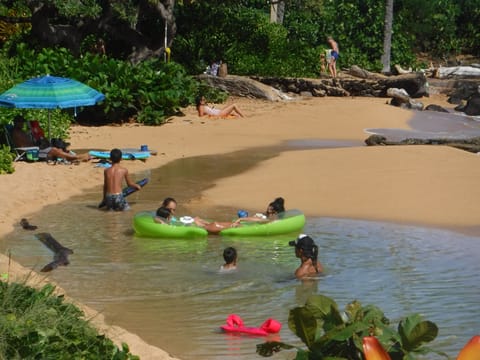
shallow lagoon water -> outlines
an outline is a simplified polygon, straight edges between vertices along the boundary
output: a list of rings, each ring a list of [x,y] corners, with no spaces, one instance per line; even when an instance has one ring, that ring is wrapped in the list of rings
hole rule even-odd
[[[269,238],[226,238],[214,236],[203,239],[174,240],[141,238],[134,236],[131,229],[131,218],[136,211],[155,209],[165,196],[174,195],[180,203],[178,214],[190,214],[190,201],[217,178],[242,171],[278,153],[279,149],[263,149],[248,156],[242,152],[213,157],[202,157],[178,160],[152,172],[136,174],[137,180],[149,174],[151,181],[142,191],[129,196],[133,211],[122,213],[104,212],[96,209],[101,191],[100,187],[64,203],[47,207],[41,212],[28,217],[31,223],[39,226],[38,232],[50,232],[61,244],[74,250],[69,266],[56,269],[48,275],[67,291],[69,295],[103,313],[109,323],[121,326],[181,359],[255,359],[255,346],[263,339],[219,333],[219,327],[230,313],[240,314],[247,326],[258,326],[271,316],[284,324],[279,336],[283,342],[302,345],[287,327],[288,309],[304,304],[309,295],[319,293],[333,298],[342,309],[353,300],[379,306],[395,326],[404,315],[418,313],[439,325],[440,333],[432,347],[454,357],[472,335],[477,334],[480,328],[480,292],[477,275],[480,271],[480,238],[443,230],[365,221],[308,217],[304,231],[312,236],[320,247],[320,260],[327,271],[316,281],[302,284],[292,276],[298,263],[292,248],[287,245],[294,235]],[[52,253],[29,232],[19,227],[3,239],[1,252],[8,253],[23,265],[38,271],[52,259]],[[223,249],[228,246],[235,246],[239,253],[239,272],[225,274],[219,273]],[[235,215],[237,209],[225,208],[203,209],[202,216],[224,219]],[[284,359],[293,357],[293,353],[283,352],[275,356]]]

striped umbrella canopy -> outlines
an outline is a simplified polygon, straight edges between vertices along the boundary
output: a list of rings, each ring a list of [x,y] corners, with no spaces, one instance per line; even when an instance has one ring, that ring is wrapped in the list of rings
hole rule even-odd
[[[78,81],[68,78],[64,78],[48,75],[40,77],[32,78],[11,88],[0,95],[0,106],[12,108],[34,109],[36,108],[41,109],[74,108],[84,106],[91,106],[105,99],[104,95],[96,90]],[[48,131],[50,139],[50,113],[49,111],[48,122]]]

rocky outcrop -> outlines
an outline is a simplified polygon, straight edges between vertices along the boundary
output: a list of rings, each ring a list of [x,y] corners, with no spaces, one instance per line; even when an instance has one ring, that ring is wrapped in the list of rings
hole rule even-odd
[[[375,146],[382,145],[380,146],[393,145],[397,146],[400,145],[442,145],[454,147],[463,150],[471,152],[476,153],[480,152],[480,137],[475,137],[468,139],[427,139],[409,138],[399,141],[392,141],[381,135],[370,135],[365,141],[366,145],[371,146]]]
[[[473,95],[469,98],[465,107],[463,110],[464,111],[466,115],[475,116],[476,116],[480,115],[480,94],[476,94],[474,95]]]
[[[388,77],[363,71],[357,67],[353,74],[363,77],[358,77],[348,74],[343,74],[335,79],[330,78],[322,79],[286,78],[262,77],[255,77],[254,79],[287,93],[291,92],[296,94],[305,93],[309,93],[313,96],[361,96],[386,97],[388,88],[402,88],[406,90],[411,97],[421,97],[427,95],[426,84],[426,77],[421,73],[408,74]]]
[[[387,89],[387,96],[392,97],[390,104],[399,107],[412,109],[419,110],[423,110],[423,103],[413,100],[409,95],[404,89],[392,88]]]
[[[255,98],[273,101],[278,101],[288,99],[287,95],[283,94],[275,88],[268,86],[248,77],[229,75],[223,77],[203,74],[196,77],[200,81],[206,82],[209,86],[223,90],[231,95],[251,98]]]
[[[338,78],[321,78],[317,79],[309,78],[252,77],[229,75],[222,77],[203,74],[196,77],[209,85],[223,90],[232,95],[246,97],[257,98],[275,101],[288,99],[294,96],[312,96],[316,97],[331,96],[341,97],[348,96],[359,96],[386,97],[388,88],[401,88],[406,90],[411,98],[421,97],[427,95],[426,78],[423,73],[412,73],[389,77],[379,74],[375,74],[353,66],[351,73],[342,73]]]

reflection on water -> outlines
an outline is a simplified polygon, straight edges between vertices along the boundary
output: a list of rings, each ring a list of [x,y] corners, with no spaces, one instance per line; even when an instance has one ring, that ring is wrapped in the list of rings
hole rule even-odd
[[[466,139],[480,136],[480,124],[478,117],[467,116],[463,113],[457,112],[446,113],[434,111],[412,111],[413,115],[409,122],[412,130],[385,128],[376,128],[364,129],[368,134],[376,134],[385,136],[389,141],[400,141],[407,138],[426,139]]]
[[[402,316],[416,312],[439,325],[440,333],[433,347],[454,356],[470,337],[477,333],[480,326],[479,288],[477,275],[480,271],[480,239],[445,231],[372,222],[325,218],[307,218],[306,232],[313,236],[320,248],[320,259],[327,272],[317,281],[302,283],[294,279],[293,273],[298,264],[292,248],[287,245],[292,236],[280,236],[272,238],[233,238],[211,237],[207,239],[179,240],[136,238],[131,231],[132,216],[137,211],[155,209],[164,197],[171,195],[179,199],[179,214],[191,211],[189,200],[211,184],[214,179],[244,170],[262,160],[277,155],[277,150],[255,152],[256,161],[241,153],[179,160],[152,172],[150,183],[141,191],[130,196],[132,211],[124,213],[103,212],[96,209],[101,192],[100,188],[58,205],[48,207],[43,211],[30,217],[31,223],[39,226],[39,232],[50,232],[61,244],[74,250],[69,266],[56,269],[48,276],[65,288],[69,295],[102,312],[109,323],[119,325],[137,334],[147,341],[182,359],[251,359],[255,357],[255,346],[262,339],[218,333],[230,313],[240,314],[247,326],[258,326],[271,316],[284,324],[280,334],[282,341],[302,345],[287,327],[288,310],[303,303],[310,294],[320,293],[335,299],[341,308],[357,298],[362,304],[377,304],[396,326]],[[26,266],[38,270],[52,260],[52,254],[30,233],[19,228],[2,241],[2,253],[10,249],[14,259]],[[239,254],[239,271],[232,273],[219,273],[223,249],[228,246],[235,246]],[[234,217],[236,209],[205,209],[210,217]],[[291,354],[281,352],[276,358],[291,358]],[[146,174],[137,174],[138,180]]]

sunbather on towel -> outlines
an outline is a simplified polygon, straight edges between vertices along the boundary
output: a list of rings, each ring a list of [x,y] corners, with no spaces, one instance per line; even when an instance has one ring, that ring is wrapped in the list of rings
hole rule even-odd
[[[14,119],[14,127],[12,133],[12,138],[14,143],[16,147],[29,147],[36,146],[30,134],[24,130],[25,120],[22,116],[16,116]],[[61,158],[70,161],[78,161],[76,160],[89,161],[89,155],[87,154],[78,155],[63,151],[64,150],[51,146],[47,146],[39,150],[39,156],[41,159],[52,160],[56,160],[57,158]]]
[[[221,109],[217,109],[210,107],[206,105],[206,101],[204,96],[199,96],[196,100],[196,105],[199,118],[206,115],[214,117],[226,117],[231,115],[236,116],[244,117],[244,114],[240,110],[236,104],[232,104],[225,107]]]

